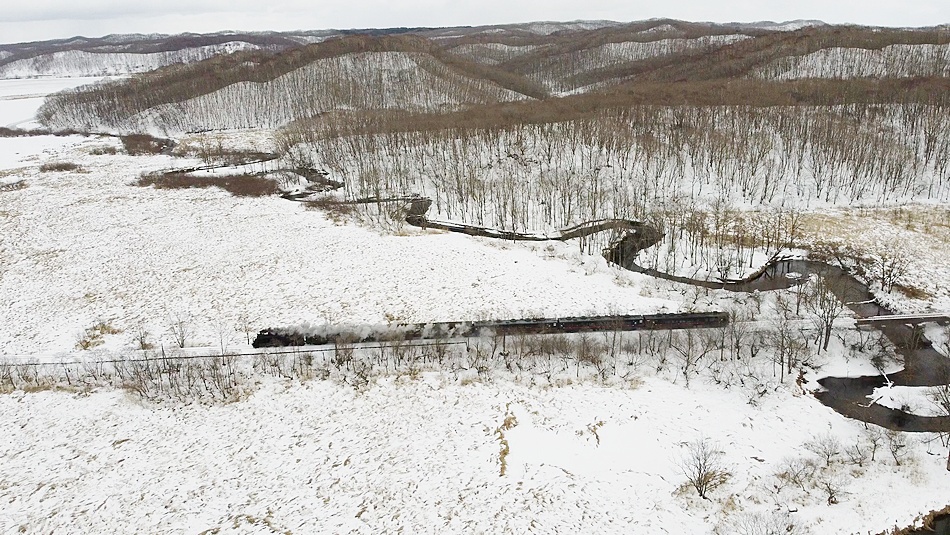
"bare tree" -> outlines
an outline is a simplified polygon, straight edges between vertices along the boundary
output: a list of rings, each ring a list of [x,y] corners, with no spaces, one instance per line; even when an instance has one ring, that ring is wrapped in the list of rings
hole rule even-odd
[[[719,348],[716,334],[702,330],[685,329],[674,334],[672,330],[669,344],[675,357],[681,365],[681,369],[687,385],[689,388],[690,378],[701,361],[708,355]]]
[[[797,535],[803,533],[786,511],[774,511],[769,514],[761,513],[744,513],[734,516],[727,521],[726,528],[722,533],[731,533],[737,535]]]
[[[817,480],[817,487],[824,492],[827,500],[827,504],[831,505],[839,503],[839,498],[844,492],[847,482],[843,475],[832,472],[821,472]]]
[[[873,266],[875,277],[880,283],[880,290],[890,292],[901,277],[905,275],[910,265],[910,256],[904,244],[895,238],[878,244],[873,253]]]
[[[726,470],[722,460],[724,453],[719,450],[718,446],[706,438],[700,438],[687,444],[685,453],[678,463],[681,470],[686,477],[689,485],[695,488],[700,497],[704,499],[709,499],[707,494],[726,483],[731,474]]]
[[[902,463],[910,454],[908,447],[911,444],[907,434],[899,431],[887,430],[885,433],[886,445],[894,460],[896,465],[900,466]]]
[[[820,346],[822,351],[827,351],[832,332],[833,323],[842,313],[845,307],[844,300],[834,293],[834,285],[839,279],[827,276],[819,276],[812,279],[809,283],[806,299],[806,306],[812,316],[820,335]]]
[[[799,487],[803,492],[807,492],[807,488],[818,469],[817,465],[813,459],[801,457],[790,457],[783,459],[779,472],[775,473],[776,478],[783,482],[791,483]]]
[[[947,377],[943,384],[931,388],[928,393],[928,397],[937,415],[945,417],[950,417],[950,377]],[[950,446],[950,433],[942,432],[939,436],[944,446]],[[948,460],[947,468],[950,472],[950,451],[948,451]]]
[[[256,321],[246,309],[238,317],[235,326],[236,330],[245,334],[247,344],[251,346],[251,333],[254,332],[254,325]]]
[[[226,320],[221,314],[214,321],[214,327],[216,336],[219,346],[220,354],[224,355],[227,351],[229,345],[232,341],[234,332],[233,325],[230,321]]]
[[[825,462],[826,466],[830,466],[835,457],[841,453],[842,447],[840,442],[837,437],[829,432],[823,435],[817,436],[804,444],[805,448],[822,458]]]
[[[180,311],[176,311],[169,314],[169,329],[175,341],[179,348],[184,348],[187,342],[193,334],[192,329],[192,319],[189,313]]]
[[[144,351],[152,348],[153,344],[151,343],[152,335],[148,328],[145,324],[140,324],[133,330],[134,341],[138,349]]]
[[[883,430],[876,426],[867,426],[863,434],[863,435],[867,442],[870,449],[870,461],[874,462],[877,451],[884,444],[885,434]]]

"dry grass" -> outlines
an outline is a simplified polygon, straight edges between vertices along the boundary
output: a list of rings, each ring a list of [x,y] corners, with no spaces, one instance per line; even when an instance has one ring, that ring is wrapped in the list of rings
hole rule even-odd
[[[27,187],[27,182],[23,180],[18,181],[7,184],[0,184],[0,192],[5,192],[18,190],[23,189]]]
[[[305,203],[306,209],[321,211],[327,214],[328,217],[335,222],[340,223],[346,221],[356,212],[357,208],[356,204],[341,201],[329,196],[325,196]]]
[[[103,145],[101,146],[97,146],[90,149],[89,153],[92,155],[114,155],[118,153],[118,149],[115,147],[107,145]]]
[[[254,175],[196,176],[183,173],[145,174],[138,180],[137,184],[144,187],[153,186],[158,189],[182,189],[219,187],[238,197],[260,197],[278,194],[278,183],[274,180]]]
[[[881,246],[881,240],[892,240],[905,248],[910,260],[909,277],[894,285],[893,289],[912,299],[925,300],[933,298],[937,287],[927,284],[942,277],[939,272],[933,272],[936,259],[950,257],[950,209],[926,205],[909,205],[895,208],[861,208],[843,209],[830,212],[804,214],[801,246],[818,251],[839,252],[846,256],[873,256]]]
[[[130,155],[141,155],[162,154],[171,150],[174,144],[171,140],[156,138],[148,135],[140,134],[132,134],[134,135],[121,136],[120,138],[126,151]]]
[[[866,232],[869,225],[884,225],[899,229],[920,233],[925,235],[950,249],[950,209],[942,207],[919,205],[908,205],[894,208],[862,208],[838,210],[832,213],[810,213],[803,216],[804,234],[809,238],[833,236],[842,241],[854,241]]]
[[[86,329],[76,337],[76,349],[81,350],[88,350],[99,346],[103,344],[105,335],[113,335],[122,332],[113,326],[109,322],[103,321],[99,321],[98,323]]]
[[[510,452],[510,445],[505,435],[505,431],[513,429],[518,423],[517,419],[510,409],[510,402],[506,406],[506,412],[505,417],[501,425],[496,429],[495,434],[499,441],[499,452],[500,476],[506,475],[507,467],[507,457]]]
[[[58,162],[50,162],[42,164],[38,169],[42,172],[67,172],[81,170],[81,168],[77,163],[60,161]]]

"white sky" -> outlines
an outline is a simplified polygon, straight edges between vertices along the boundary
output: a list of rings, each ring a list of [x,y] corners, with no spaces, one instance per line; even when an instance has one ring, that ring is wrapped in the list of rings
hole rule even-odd
[[[664,17],[695,21],[742,22],[769,20],[819,19],[831,23],[850,23],[887,26],[931,26],[950,22],[950,1],[944,0],[796,0],[665,0],[480,0],[467,2],[455,0],[167,0],[160,2],[132,2],[128,0],[21,0],[6,2],[0,13],[0,43],[64,38],[79,35],[95,37],[113,33],[150,33],[211,32],[223,30],[291,30],[418,26],[478,25],[549,20],[587,20],[604,19],[627,21]]]

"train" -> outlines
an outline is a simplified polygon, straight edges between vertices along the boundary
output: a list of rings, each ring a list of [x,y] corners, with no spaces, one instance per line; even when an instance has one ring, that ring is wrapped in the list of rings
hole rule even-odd
[[[425,340],[488,336],[507,336],[516,335],[651,330],[665,330],[724,327],[729,321],[729,314],[724,311],[632,315],[622,315],[504,320],[441,322],[422,324],[400,324],[375,327],[326,327],[308,332],[287,328],[270,328],[261,330],[252,344],[254,348],[377,342],[400,340]]]

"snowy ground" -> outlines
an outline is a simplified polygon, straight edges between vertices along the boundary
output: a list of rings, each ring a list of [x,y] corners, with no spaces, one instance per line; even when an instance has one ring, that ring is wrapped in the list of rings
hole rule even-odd
[[[46,94],[97,82],[102,77],[77,77],[75,78],[38,78],[7,80],[0,81],[0,126],[24,128],[34,128],[39,126],[34,117],[35,111],[41,106]]]
[[[911,522],[917,513],[942,506],[950,492],[943,449],[911,444],[912,456],[898,468],[884,451],[862,467],[843,463],[843,455],[821,472],[840,486],[840,503],[829,505],[820,489],[791,489],[775,476],[790,459],[815,458],[802,444],[829,432],[847,447],[859,439],[863,425],[845,420],[810,397],[781,392],[767,396],[754,408],[741,393],[693,383],[692,389],[655,379],[607,387],[586,383],[544,388],[503,377],[468,383],[439,374],[382,379],[362,393],[327,380],[296,385],[269,383],[246,401],[223,406],[192,405],[167,408],[143,405],[118,390],[79,395],[58,392],[0,395],[0,429],[6,438],[0,446],[1,531],[76,533],[156,532],[169,533],[372,533],[404,531],[418,533],[712,533],[741,533],[735,525],[750,520],[793,522],[802,533],[865,533]],[[686,442],[705,436],[723,453],[722,461],[732,477],[705,502],[680,486],[686,481],[678,466]],[[501,475],[502,439],[507,443],[505,474]]]
[[[744,525],[795,524],[800,533],[867,533],[909,523],[920,513],[945,506],[950,486],[945,470],[946,450],[931,435],[914,435],[900,467],[882,445],[874,462],[849,463],[843,449],[866,442],[863,424],[845,419],[788,383],[752,400],[747,387],[714,385],[706,372],[686,388],[673,365],[655,375],[646,366],[641,374],[604,384],[561,376],[554,383],[495,371],[471,377],[444,372],[380,376],[360,391],[331,380],[302,383],[262,377],[244,400],[224,405],[146,403],[121,390],[14,392],[0,396],[0,533],[273,533],[412,533],[751,533]],[[371,323],[639,312],[707,307],[722,296],[616,271],[599,258],[581,255],[569,244],[512,245],[464,236],[406,229],[395,236],[333,221],[281,199],[239,199],[217,190],[160,191],[130,185],[142,171],[189,163],[171,158],[91,154],[96,147],[118,146],[111,138],[0,138],[0,180],[27,182],[26,188],[0,192],[0,357],[56,357],[72,352],[81,331],[103,320],[122,332],[107,336],[106,347],[117,353],[129,348],[139,327],[169,345],[169,315],[190,317],[193,345],[217,345],[218,333],[227,332],[236,347],[235,321],[246,315],[257,327],[308,322]],[[729,481],[703,501],[687,488],[679,466],[686,444],[705,436],[720,450]],[[817,458],[804,444],[830,433],[843,446],[828,467],[816,460],[814,482],[803,491],[777,475],[796,462]],[[835,338],[823,372],[869,373],[868,362],[844,359],[846,344]],[[79,171],[41,173],[38,166],[54,160],[78,163]],[[821,482],[838,489],[837,504],[829,504]],[[889,399],[919,398],[920,392],[889,392]],[[0,116],[0,124],[22,121],[19,115]]]

